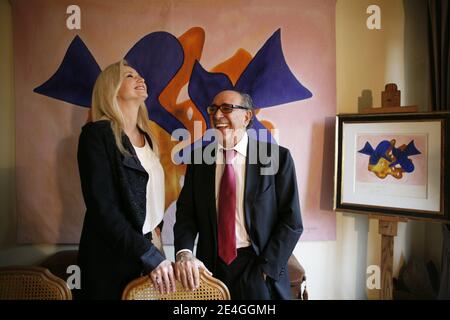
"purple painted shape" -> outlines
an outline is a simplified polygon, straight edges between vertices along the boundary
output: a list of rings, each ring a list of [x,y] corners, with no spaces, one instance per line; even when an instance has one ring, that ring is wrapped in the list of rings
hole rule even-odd
[[[146,81],[148,90],[148,96],[146,103],[150,119],[154,121],[170,134],[177,128],[185,128],[181,122],[161,105],[158,98],[160,94],[177,73],[182,66],[184,58],[183,48],[176,37],[169,33],[165,32],[154,32],[145,36],[134,45],[126,55],[125,58],[130,65],[137,70]]]
[[[228,76],[222,73],[211,73],[205,70],[198,61],[196,61],[193,68],[188,87],[188,92],[192,101],[203,116],[207,124],[207,128],[211,128],[210,118],[207,112],[207,107],[211,104],[214,97],[220,92],[227,89],[232,89],[233,86]]]
[[[155,32],[147,35],[137,42],[130,50],[125,57],[129,64],[137,70],[145,79],[148,85],[149,95],[146,101],[150,119],[154,121],[169,133],[178,128],[184,128],[183,124],[164,108],[159,102],[158,98],[162,91],[176,74],[183,64],[184,56],[183,49],[177,38],[166,32]],[[56,73],[42,85],[34,89],[34,92],[63,101],[90,108],[93,88],[96,80],[101,71],[94,58],[80,37],[76,36],[68,48],[61,64]]]
[[[248,94],[252,97],[255,107],[260,108],[264,108],[287,103],[306,99],[311,97],[312,93],[299,82],[288,67],[283,54],[281,42],[281,31],[279,28],[266,42],[251,61],[236,83],[235,89]]]
[[[32,90],[37,93],[73,104],[85,107],[90,107],[93,87],[96,80],[101,71],[95,59],[79,36],[75,36],[68,48],[61,64],[53,76],[40,86]]]
[[[234,87],[227,75],[220,73],[212,73],[205,70],[198,61],[195,63],[189,82],[189,95],[191,99],[203,116],[209,129],[211,127],[210,120],[206,110],[216,94],[223,90],[232,89],[248,94],[252,97],[255,108],[264,108],[301,100],[312,97],[312,93],[299,82],[290,70],[284,58],[281,45],[281,32],[279,28],[266,42],[258,52],[240,76]],[[265,128],[255,116],[253,128],[258,129]],[[265,141],[275,142],[269,132],[266,138],[258,136],[258,139]]]

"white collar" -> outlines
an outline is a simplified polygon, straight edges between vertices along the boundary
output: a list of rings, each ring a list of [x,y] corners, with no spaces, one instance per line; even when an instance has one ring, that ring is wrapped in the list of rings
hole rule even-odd
[[[238,143],[232,148],[224,148],[219,142],[218,145],[218,149],[219,151],[223,149],[226,150],[234,149],[235,150],[243,156],[246,157],[247,155],[248,137],[248,135],[246,131]]]

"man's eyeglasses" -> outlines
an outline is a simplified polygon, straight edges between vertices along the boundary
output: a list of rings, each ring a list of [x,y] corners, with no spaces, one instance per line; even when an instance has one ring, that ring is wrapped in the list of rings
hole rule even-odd
[[[207,107],[207,113],[210,115],[214,115],[217,111],[219,108],[223,114],[224,112],[225,114],[230,113],[235,109],[242,109],[249,110],[248,108],[241,106],[232,104],[224,103],[219,106],[213,104]]]

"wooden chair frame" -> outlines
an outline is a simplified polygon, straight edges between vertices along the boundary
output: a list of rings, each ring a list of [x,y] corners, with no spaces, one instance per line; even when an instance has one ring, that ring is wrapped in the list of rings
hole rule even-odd
[[[47,268],[37,267],[11,266],[0,268],[0,300],[9,300],[13,299],[18,300],[72,300],[72,294],[66,282],[54,275]]]
[[[148,275],[140,277],[130,282],[123,291],[122,300],[230,300],[230,294],[228,289],[224,283],[208,274],[204,271],[200,270],[200,287],[194,291],[184,289],[180,281],[176,281],[176,293],[160,294],[159,292],[155,287],[151,279]]]

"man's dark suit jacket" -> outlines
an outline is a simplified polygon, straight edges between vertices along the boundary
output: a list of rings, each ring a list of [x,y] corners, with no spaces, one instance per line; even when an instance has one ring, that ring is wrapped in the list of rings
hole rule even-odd
[[[122,154],[117,147],[109,120],[103,120],[86,124],[83,128],[80,136],[78,150],[78,163],[84,200],[87,208],[79,247],[78,264],[81,270],[81,291],[78,297],[86,299],[120,299],[123,290],[129,281],[140,276],[142,271],[149,272],[163,261],[164,257],[149,240],[141,233],[146,213],[146,187],[148,179],[148,174],[142,166],[128,137],[124,134],[122,142],[129,155]],[[147,139],[150,144],[150,139],[147,135]]]
[[[260,267],[272,280],[276,291],[281,299],[291,299],[287,262],[303,230],[294,164],[293,160],[288,149],[276,146],[280,152],[269,154],[272,164],[278,165],[278,171],[271,175],[262,175],[261,170],[270,166],[265,159],[260,157],[259,150],[272,150],[269,144],[249,138],[247,153],[246,173],[244,197],[244,206],[246,229],[251,241],[251,245],[258,256]],[[185,248],[193,251],[194,241],[198,233],[197,256],[211,272],[215,273],[218,258],[217,243],[217,219],[215,195],[215,163],[208,164],[203,161],[199,164],[188,164],[183,187],[177,202],[176,219],[174,230],[175,252]],[[258,154],[256,163],[248,163]]]

